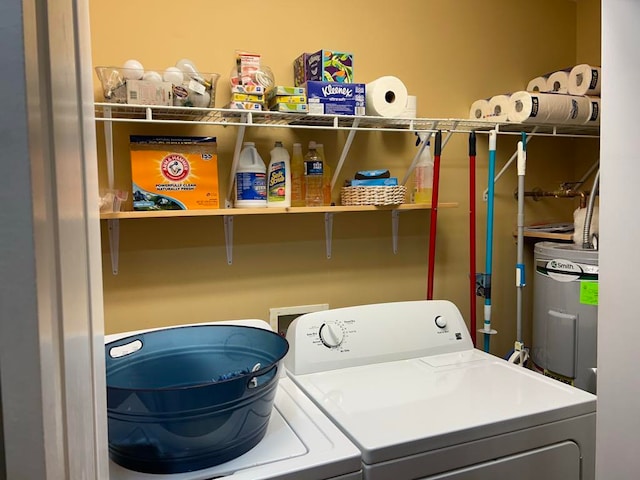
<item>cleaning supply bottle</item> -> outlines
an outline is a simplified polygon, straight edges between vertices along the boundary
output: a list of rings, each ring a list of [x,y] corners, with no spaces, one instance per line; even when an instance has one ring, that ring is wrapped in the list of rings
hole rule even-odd
[[[302,147],[300,143],[294,143],[291,160],[291,205],[294,207],[303,207],[307,204],[305,202],[304,185],[304,160],[302,151]]]
[[[291,178],[290,157],[288,152],[284,147],[282,142],[276,141],[274,147],[270,152],[270,162],[267,171],[267,207],[291,207]]]
[[[419,158],[414,171],[414,184],[412,194],[412,199],[413,203],[430,203],[432,198],[434,161],[431,156],[430,147],[430,143],[427,139],[430,133],[418,133],[420,141],[426,144]]]
[[[323,163],[323,205],[331,205],[332,198],[331,185],[331,170],[326,160],[323,145],[318,143],[316,146],[316,150]]]
[[[321,206],[324,204],[323,181],[323,176],[324,172],[322,159],[318,155],[316,148],[316,142],[310,140],[307,154],[304,156],[304,176],[305,206]]]
[[[240,154],[236,175],[236,194],[235,207],[241,208],[260,207],[267,207],[267,201],[266,172],[266,167],[264,162],[257,150],[254,142],[245,142],[242,150]]]

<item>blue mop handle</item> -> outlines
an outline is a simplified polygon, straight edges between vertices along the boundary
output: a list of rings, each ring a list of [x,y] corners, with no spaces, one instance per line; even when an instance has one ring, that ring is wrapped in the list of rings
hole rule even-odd
[[[487,227],[486,234],[486,250],[485,267],[486,281],[489,286],[486,290],[484,307],[484,350],[489,353],[490,347],[490,336],[488,332],[491,330],[491,286],[492,263],[493,239],[494,209],[494,185],[496,154],[496,141],[497,135],[495,131],[491,131],[489,138],[489,158],[488,181]]]

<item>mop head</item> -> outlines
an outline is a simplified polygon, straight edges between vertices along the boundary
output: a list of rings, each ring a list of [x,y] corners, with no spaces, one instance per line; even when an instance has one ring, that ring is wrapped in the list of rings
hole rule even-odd
[[[574,227],[573,242],[578,245],[582,245],[583,241],[584,225],[585,225],[587,208],[577,208],[574,212]],[[599,218],[599,211],[597,206],[594,206],[592,216],[590,230],[590,236],[597,235],[599,232],[598,228]]]

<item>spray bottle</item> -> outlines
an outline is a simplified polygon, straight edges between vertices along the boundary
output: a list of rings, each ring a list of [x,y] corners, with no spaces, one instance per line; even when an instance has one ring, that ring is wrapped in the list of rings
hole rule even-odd
[[[433,174],[434,164],[430,150],[430,142],[426,140],[430,133],[419,132],[420,143],[426,143],[416,165],[414,173],[414,185],[412,195],[412,199],[413,203],[430,203],[432,199],[433,181]]]

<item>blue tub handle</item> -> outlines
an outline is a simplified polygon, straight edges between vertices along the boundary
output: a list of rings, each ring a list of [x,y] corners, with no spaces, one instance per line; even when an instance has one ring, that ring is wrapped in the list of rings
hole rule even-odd
[[[126,357],[137,352],[143,348],[143,342],[139,339],[127,339],[127,343],[121,344],[120,345],[116,344],[109,348],[109,358],[116,360],[120,358]]]
[[[262,372],[259,373],[249,379],[247,386],[248,389],[254,389],[262,387],[270,382],[275,376],[278,372],[278,363],[276,362]],[[256,372],[259,368],[259,364],[256,364],[252,370]]]

